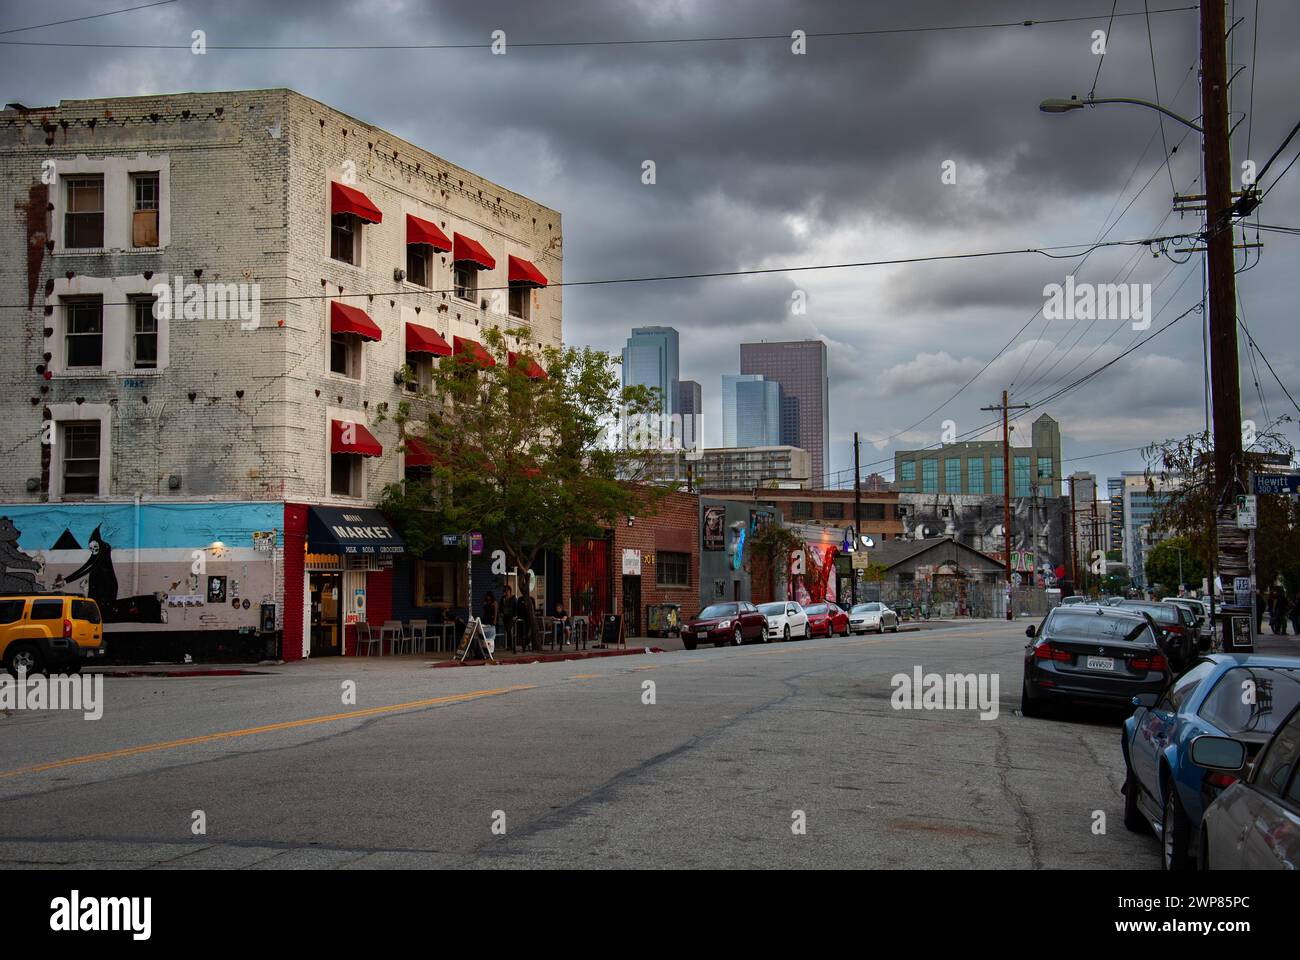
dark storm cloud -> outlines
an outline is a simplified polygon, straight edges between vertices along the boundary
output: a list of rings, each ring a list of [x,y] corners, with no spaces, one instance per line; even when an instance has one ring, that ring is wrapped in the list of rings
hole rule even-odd
[[[159,43],[188,42],[190,29],[204,28],[211,43],[353,43],[486,42],[496,28],[508,32],[507,56],[476,50],[293,53],[147,52],[6,48],[0,73],[7,98],[49,103],[60,98],[288,85],[560,210],[564,218],[566,279],[632,277],[1091,241],[1110,225],[1110,238],[1145,236],[1169,213],[1169,177],[1155,167],[1163,153],[1153,113],[1121,105],[1051,117],[1036,110],[1044,96],[1087,95],[1096,67],[1089,32],[1104,25],[1111,4],[1096,2],[726,2],[284,2],[271,7],[249,0],[212,6],[186,3],[16,37]],[[672,323],[682,332],[683,374],[705,386],[708,440],[720,440],[717,406],[720,373],[735,370],[739,340],[821,336],[831,345],[833,469],[846,464],[853,429],[876,438],[907,426],[958,388],[1039,308],[1043,286],[1077,269],[1080,281],[1109,282],[1131,259],[1130,251],[1102,251],[1085,264],[1029,257],[747,278],[572,288],[565,295],[566,339],[615,350],[635,324]],[[1096,385],[1052,406],[1070,446],[1072,418],[1086,427],[1074,452],[1131,445],[1167,424],[1193,422],[1202,410],[1198,318],[1190,318],[1143,350],[1145,366],[1123,360]],[[1264,5],[1253,119],[1235,135],[1235,157],[1262,160],[1296,120],[1292,94],[1300,68],[1300,15],[1288,5]],[[1048,368],[1036,396],[1110,332],[1038,320],[1023,335],[1044,343],[1014,346],[943,414],[972,422],[1008,381]],[[1294,238],[1268,236],[1264,263],[1241,279],[1251,327],[1283,377],[1300,367],[1292,333]],[[792,56],[788,40],[635,46],[526,48],[525,41],[778,34],[1050,18],[1091,13],[1098,22],[851,38],[809,38],[807,56]],[[1198,114],[1195,13],[1152,15],[1161,100],[1190,117]],[[1098,95],[1155,98],[1143,17],[1120,17],[1111,31]],[[1269,198],[1266,223],[1300,223],[1300,172]],[[1192,135],[1170,164],[1178,190],[1194,187],[1201,151]],[[1143,255],[1134,261],[1133,282],[1158,282],[1170,265]],[[1249,23],[1238,31],[1233,61],[1250,64]],[[1248,71],[1234,83],[1233,108],[1239,116],[1248,104]],[[796,287],[808,295],[808,313],[791,313],[790,294]],[[1087,361],[1084,372],[1129,339],[1115,338]],[[1248,370],[1242,381],[1247,415],[1258,405]],[[1263,384],[1276,415],[1285,399],[1269,377]],[[943,161],[956,162],[957,184],[940,183]],[[1178,295],[1178,310],[1200,295],[1194,280]],[[1195,221],[1167,217],[1164,232],[1193,228]],[[645,160],[657,164],[657,184],[640,182]],[[1185,131],[1170,122],[1164,132],[1172,147]],[[2,24],[33,22],[32,13],[14,12]],[[1150,183],[1119,222],[1115,219],[1150,177]],[[1142,10],[1141,3],[1120,0],[1119,12]],[[1102,428],[1116,432],[1109,443],[1092,440]]]

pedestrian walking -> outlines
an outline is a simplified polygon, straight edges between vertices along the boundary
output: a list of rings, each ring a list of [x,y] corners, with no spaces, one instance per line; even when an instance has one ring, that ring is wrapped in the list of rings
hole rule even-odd
[[[1262,635],[1262,630],[1263,620],[1268,608],[1268,604],[1262,592],[1257,590],[1255,594],[1256,630],[1256,636]]]
[[[504,633],[508,645],[512,651],[516,648],[514,637],[517,603],[511,587],[507,585],[504,589],[499,612],[499,634]]]
[[[1286,635],[1287,615],[1289,611],[1289,606],[1284,592],[1275,587],[1272,592],[1270,604],[1270,627],[1273,635]]]

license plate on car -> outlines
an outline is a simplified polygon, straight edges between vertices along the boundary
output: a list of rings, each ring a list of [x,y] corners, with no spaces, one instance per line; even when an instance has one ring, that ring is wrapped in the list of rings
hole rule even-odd
[[[1114,659],[1109,657],[1104,657],[1088,656],[1086,664],[1087,668],[1093,670],[1114,671]]]

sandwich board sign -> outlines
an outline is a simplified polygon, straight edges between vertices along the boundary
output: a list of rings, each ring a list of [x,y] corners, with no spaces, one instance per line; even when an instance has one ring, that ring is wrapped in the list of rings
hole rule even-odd
[[[480,618],[474,617],[468,621],[458,649],[456,658],[463,662],[467,659],[470,653],[477,650],[482,652],[482,658],[490,662],[495,662],[493,655],[493,645],[487,638]]]

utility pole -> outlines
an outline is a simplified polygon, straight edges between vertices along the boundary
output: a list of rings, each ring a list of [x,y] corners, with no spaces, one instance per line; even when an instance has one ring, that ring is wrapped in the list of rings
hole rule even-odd
[[[1078,526],[1075,493],[1075,477],[1068,477],[1068,481],[1070,489],[1071,544],[1072,569],[1072,580],[1075,591],[1079,591],[1080,584],[1079,579],[1078,544],[1077,530]]]
[[[1233,225],[1225,19],[1225,0],[1200,0],[1204,180],[1207,224],[1206,251],[1209,314],[1208,318],[1214,454],[1213,488],[1216,492],[1217,567],[1223,577],[1225,601],[1234,606],[1236,599],[1229,589],[1233,575],[1246,575],[1243,544],[1225,542],[1245,539],[1226,516],[1241,482],[1242,454]]]
[[[854,551],[861,549],[861,493],[860,460],[860,447],[859,434],[855,430],[854,435],[854,529]],[[857,587],[857,570],[851,570],[851,578],[853,603],[857,602],[858,598]]]
[[[1002,394],[1002,401],[1000,406],[981,407],[981,411],[1000,411],[1002,416],[1003,435],[1004,495],[1004,540],[1005,574],[1008,600],[1006,615],[1007,620],[1013,620],[1013,614],[1010,598],[1010,593],[1012,582],[1012,570],[1011,549],[1012,545],[1011,526],[1011,471],[1009,439],[1009,424],[1008,413],[1009,409],[1028,409],[1029,404],[1021,404],[1010,407],[1008,403],[1008,393],[1004,390]]]

